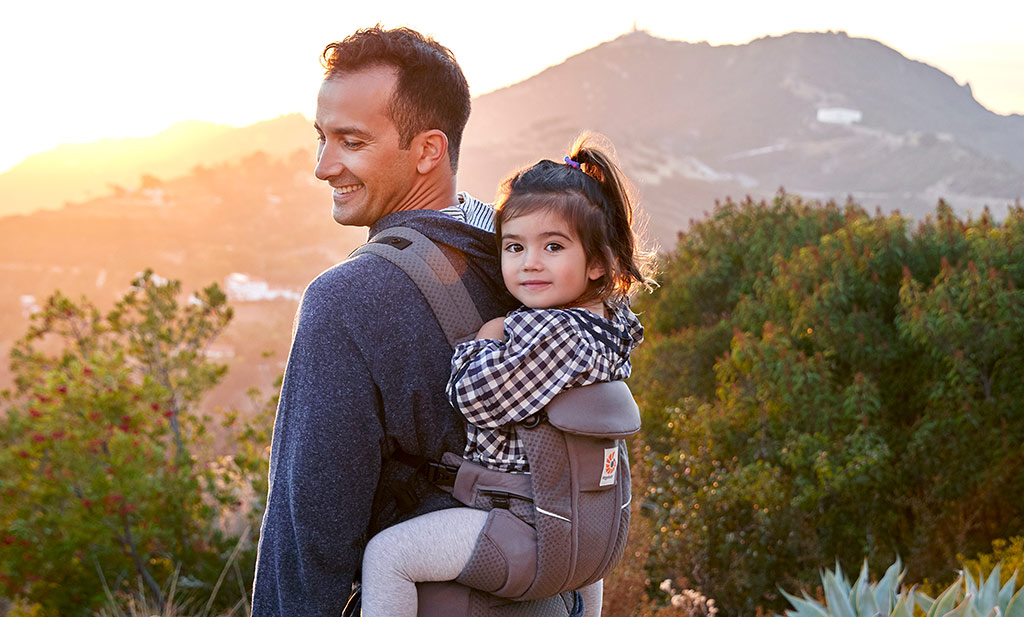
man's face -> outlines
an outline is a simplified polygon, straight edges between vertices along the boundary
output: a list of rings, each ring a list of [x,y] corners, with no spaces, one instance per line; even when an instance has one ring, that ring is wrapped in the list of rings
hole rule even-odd
[[[416,163],[411,150],[402,150],[397,129],[387,114],[386,109],[396,83],[395,70],[389,67],[375,67],[332,77],[324,81],[319,92],[315,124],[320,138],[315,173],[316,177],[329,183],[333,189],[333,217],[339,224],[353,226],[369,226],[388,213],[404,209],[417,177]]]

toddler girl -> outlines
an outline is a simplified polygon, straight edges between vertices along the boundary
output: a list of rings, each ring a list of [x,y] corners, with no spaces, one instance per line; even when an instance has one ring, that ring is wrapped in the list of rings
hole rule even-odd
[[[630,374],[629,352],[642,341],[642,326],[628,307],[628,293],[638,284],[647,284],[646,257],[639,253],[632,226],[632,209],[624,177],[607,153],[582,136],[562,163],[544,160],[506,179],[496,210],[495,226],[504,283],[523,307],[484,324],[475,339],[457,346],[452,362],[452,375],[447,389],[451,403],[468,420],[465,458],[489,468],[512,473],[530,472],[514,425],[537,413],[563,389],[625,378]],[[364,555],[362,613],[367,617],[416,615],[417,605],[415,582],[454,580],[465,567],[488,513],[474,508],[453,508],[423,515],[384,530],[371,540]],[[583,593],[587,617],[600,615],[600,583]]]

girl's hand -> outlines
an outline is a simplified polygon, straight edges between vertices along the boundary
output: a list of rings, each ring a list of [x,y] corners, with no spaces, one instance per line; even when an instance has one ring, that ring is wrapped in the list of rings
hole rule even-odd
[[[504,340],[504,317],[499,317],[489,321],[484,324],[476,335],[476,339],[489,339]]]

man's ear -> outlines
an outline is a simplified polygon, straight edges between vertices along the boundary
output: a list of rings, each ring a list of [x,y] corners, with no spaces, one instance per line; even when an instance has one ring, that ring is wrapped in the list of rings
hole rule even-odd
[[[417,163],[417,171],[421,174],[427,174],[434,170],[439,164],[449,165],[448,148],[448,138],[442,130],[432,129],[420,133],[414,137],[412,145],[418,156]]]

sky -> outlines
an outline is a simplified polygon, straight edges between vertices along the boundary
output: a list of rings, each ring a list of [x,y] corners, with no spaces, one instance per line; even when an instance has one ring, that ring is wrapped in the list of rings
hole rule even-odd
[[[717,2],[682,0],[427,2],[420,0],[295,0],[291,1],[183,0],[156,3],[149,0],[52,0],[47,2],[15,1],[4,6],[0,37],[0,171],[6,170],[27,156],[66,143],[152,135],[180,121],[196,120],[239,126],[297,111],[311,118],[322,73],[318,59],[326,43],[343,38],[357,28],[380,23],[386,27],[409,26],[433,36],[454,51],[476,96],[522,80],[568,57],[638,27],[662,38],[738,45],[763,36],[796,31],[845,30],[849,35],[874,39],[951,74],[959,83],[969,82],[979,102],[998,114],[1024,113],[1024,2],[985,0],[957,3],[911,0],[860,0],[846,3],[811,0],[721,0]]]

